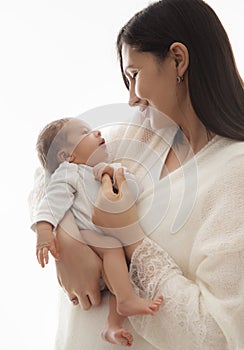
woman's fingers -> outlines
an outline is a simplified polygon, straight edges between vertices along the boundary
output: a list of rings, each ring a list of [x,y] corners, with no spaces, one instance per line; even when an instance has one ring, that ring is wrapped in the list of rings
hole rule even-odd
[[[92,305],[90,300],[88,296],[89,295],[81,295],[77,296],[77,297],[79,305],[84,309],[82,310],[88,310],[90,309]]]
[[[88,297],[91,305],[94,306],[99,306],[101,303],[102,298],[99,285],[97,285],[95,289],[90,292],[87,297]]]
[[[59,283],[62,288],[70,301],[74,306],[79,305],[85,310],[86,310],[90,309],[91,305],[91,303],[89,297],[84,293],[77,293],[73,291],[69,290],[66,289],[62,283],[61,279],[59,277],[58,279]]]
[[[68,298],[73,304],[75,306],[79,304],[81,308],[85,310],[89,310],[92,306],[97,306],[101,304],[101,295],[99,283],[93,288],[90,287],[89,292],[77,292],[69,290],[67,290],[64,286],[60,277],[61,276],[58,276],[58,280],[59,284],[63,289]]]
[[[73,303],[74,306],[79,305],[84,309],[82,310],[88,310],[92,307],[90,306],[99,306],[101,303],[101,294],[98,287],[96,290],[95,288],[93,292],[89,294],[73,293],[67,293],[68,295],[69,300]]]
[[[87,295],[81,296],[76,296],[76,295],[72,293],[67,295],[71,303],[75,306],[79,305],[85,310],[89,310],[91,306],[90,300],[89,299]]]

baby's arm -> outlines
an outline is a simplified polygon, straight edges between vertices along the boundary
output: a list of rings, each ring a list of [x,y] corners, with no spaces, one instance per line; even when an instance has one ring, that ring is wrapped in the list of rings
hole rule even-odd
[[[37,259],[40,265],[44,268],[47,263],[48,265],[49,257],[48,252],[50,251],[54,258],[57,259],[59,258],[59,251],[57,241],[55,236],[53,232],[53,226],[49,222],[43,221],[41,221],[36,223],[37,242],[36,247],[36,253]]]
[[[53,232],[57,225],[64,216],[67,210],[72,206],[76,190],[76,185],[78,177],[78,168],[76,164],[70,164],[64,161],[52,175],[45,190],[45,195],[41,200],[32,218],[32,228],[37,234],[37,240],[36,253],[38,261],[43,268],[48,262],[48,252],[49,250],[56,260],[59,258],[58,246],[56,238]]]

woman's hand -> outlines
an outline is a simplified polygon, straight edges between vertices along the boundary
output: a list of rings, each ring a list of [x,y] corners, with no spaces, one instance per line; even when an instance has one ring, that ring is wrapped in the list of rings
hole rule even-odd
[[[68,235],[60,225],[57,230],[57,238],[59,246],[59,259],[56,263],[57,276],[59,283],[66,293],[68,297],[75,305],[79,303],[83,308],[84,310],[88,310],[92,306],[98,306],[101,302],[101,296],[99,283],[102,273],[102,260],[93,252],[91,248]]]
[[[120,240],[123,245],[130,245],[140,240],[145,236],[140,226],[137,213],[137,209],[135,203],[135,199],[128,186],[124,175],[123,168],[119,168],[115,174],[115,180],[118,191],[118,193],[114,193],[111,179],[108,174],[103,175],[100,189],[94,207],[92,220],[94,224],[98,226],[108,234]]]

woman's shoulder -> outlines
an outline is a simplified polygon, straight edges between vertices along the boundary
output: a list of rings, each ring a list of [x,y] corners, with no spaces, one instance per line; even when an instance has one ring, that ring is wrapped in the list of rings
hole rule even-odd
[[[227,186],[227,182],[232,186],[238,187],[243,180],[244,172],[244,142],[229,139],[216,135],[205,147],[195,159],[196,161],[197,171],[199,176],[205,184],[209,184],[209,186],[212,186],[220,191],[222,191],[221,187],[224,182]]]
[[[238,168],[244,168],[243,158],[244,156],[244,141],[238,141],[221,137],[220,138],[219,152],[223,154],[223,158],[226,160],[226,164],[238,165]]]
[[[244,154],[244,141],[240,141],[228,138],[222,136],[216,135],[215,138],[216,142],[215,142],[217,147],[218,147],[221,149],[229,149],[233,152],[237,153],[241,154],[240,153]]]
[[[230,139],[217,135],[216,135],[205,148],[202,153],[203,159],[208,160],[210,165],[212,163],[219,167],[224,166],[230,163],[237,163],[243,160],[244,152],[244,142]],[[239,166],[244,166],[244,164],[240,162]]]
[[[225,189],[227,189],[229,184],[233,191],[235,187],[239,191],[240,186],[242,186],[244,179],[244,142],[238,141],[233,140],[222,137],[217,137],[215,144],[212,150],[213,158],[209,157],[209,164],[211,167],[212,172],[212,176],[211,176],[214,181],[216,188],[225,184]],[[209,154],[211,156],[211,148]],[[219,189],[221,192],[224,189]]]

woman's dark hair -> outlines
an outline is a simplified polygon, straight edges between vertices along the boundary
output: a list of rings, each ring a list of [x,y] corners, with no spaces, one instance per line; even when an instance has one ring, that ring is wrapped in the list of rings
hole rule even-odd
[[[244,141],[244,99],[243,82],[238,72],[229,39],[220,21],[214,11],[203,0],[162,0],[150,5],[133,16],[119,32],[117,40],[117,49],[124,81],[128,89],[128,81],[123,71],[122,48],[123,43],[130,45],[139,52],[148,52],[162,60],[167,56],[171,44],[175,42],[181,42],[187,47],[189,54],[188,78],[190,98],[194,109],[198,117],[208,130],[228,138]]]

